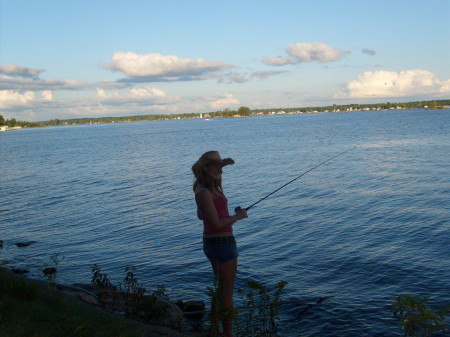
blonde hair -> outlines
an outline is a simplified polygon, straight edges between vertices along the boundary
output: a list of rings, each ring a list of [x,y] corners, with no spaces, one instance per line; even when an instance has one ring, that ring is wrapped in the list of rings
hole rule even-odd
[[[194,194],[197,190],[197,188],[202,187],[207,188],[212,194],[216,190],[223,193],[222,184],[222,179],[216,180],[212,180],[208,178],[208,175],[204,168],[209,164],[217,164],[225,166],[225,165],[234,164],[234,162],[231,158],[221,159],[218,151],[208,151],[202,155],[192,167],[192,171],[194,175],[195,179],[193,184],[193,188]]]

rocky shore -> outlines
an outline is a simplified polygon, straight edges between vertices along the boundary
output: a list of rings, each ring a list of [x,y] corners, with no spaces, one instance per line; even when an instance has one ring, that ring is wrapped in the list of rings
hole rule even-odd
[[[125,314],[129,309],[130,304],[126,297],[120,294],[105,293],[88,285],[75,285],[71,286],[58,284],[52,284],[48,282],[29,278],[25,278],[27,282],[37,284],[41,291],[52,291],[52,296],[65,297],[69,297],[76,300],[86,306],[86,310],[94,310],[103,312],[114,317],[118,320],[125,320],[131,322],[145,332],[143,336],[154,337],[186,337],[201,336],[201,334],[192,331],[192,326],[184,317],[183,312],[177,304],[169,301],[165,302],[164,315],[158,315],[158,324],[153,323],[145,323],[146,319],[150,322],[152,322],[152,312],[141,312],[138,317],[129,318]],[[17,280],[24,277],[6,268],[0,267],[0,273],[2,278],[13,279]]]
[[[123,291],[111,285],[101,288],[93,284],[77,284],[69,285],[55,283],[57,267],[44,268],[41,272],[49,279],[45,281],[26,277],[29,271],[25,269],[0,267],[0,272],[2,279],[19,281],[23,279],[30,283],[36,284],[41,291],[49,291],[58,296],[72,298],[92,309],[106,313],[115,317],[131,321],[146,331],[145,336],[155,337],[164,336],[177,337],[202,336],[199,332],[204,308],[204,303],[200,301],[180,302],[175,303],[165,298],[160,298],[152,294],[147,294],[144,289],[140,292],[141,288],[137,288],[132,291]],[[34,241],[16,243],[16,247],[26,247],[34,243]],[[190,312],[196,312],[195,316],[189,315]],[[5,260],[3,264],[8,264]]]

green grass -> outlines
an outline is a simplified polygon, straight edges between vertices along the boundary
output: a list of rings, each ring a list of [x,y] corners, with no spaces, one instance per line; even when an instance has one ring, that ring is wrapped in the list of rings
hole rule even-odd
[[[159,337],[164,336],[181,336],[180,334],[163,328],[157,328],[128,320],[115,314],[108,313],[98,308],[91,306],[48,286],[14,275],[8,269],[0,268],[0,336],[37,336],[41,337],[50,336],[122,336],[126,337],[141,336]]]

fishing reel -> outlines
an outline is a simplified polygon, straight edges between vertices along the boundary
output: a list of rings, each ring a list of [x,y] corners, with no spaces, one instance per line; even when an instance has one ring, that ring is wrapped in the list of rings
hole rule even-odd
[[[246,211],[251,207],[247,208],[243,208],[239,206],[234,209],[236,214],[239,210],[244,209]]]

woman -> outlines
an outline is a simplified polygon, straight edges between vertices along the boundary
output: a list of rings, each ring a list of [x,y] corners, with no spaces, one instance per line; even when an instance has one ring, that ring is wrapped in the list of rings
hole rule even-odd
[[[210,261],[216,277],[219,283],[219,287],[223,293],[221,297],[222,303],[217,305],[223,309],[221,314],[224,332],[223,336],[232,336],[232,319],[231,315],[233,308],[233,292],[237,269],[237,260],[238,254],[235,240],[233,234],[232,225],[237,221],[247,217],[246,210],[241,208],[236,214],[229,216],[227,201],[222,189],[222,168],[227,165],[234,164],[234,160],[230,158],[222,159],[218,151],[210,151],[203,154],[199,159],[192,167],[195,178],[193,187],[197,208],[197,212],[199,219],[203,220],[204,227],[203,236],[203,249],[205,254]],[[216,304],[213,298],[211,306],[211,335],[218,334],[218,316],[215,314]]]

